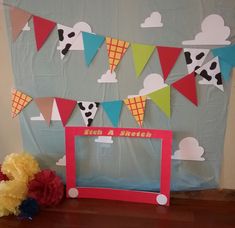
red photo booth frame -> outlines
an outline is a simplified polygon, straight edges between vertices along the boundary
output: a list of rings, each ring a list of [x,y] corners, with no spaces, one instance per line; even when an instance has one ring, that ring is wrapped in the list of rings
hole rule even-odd
[[[153,204],[164,205],[169,206],[170,200],[170,187],[171,165],[171,161],[172,139],[173,136],[172,131],[168,130],[143,129],[131,128],[121,128],[99,127],[84,127],[70,126],[65,128],[66,166],[66,189],[67,197],[72,198],[87,198],[104,199],[125,201],[134,202]],[[106,136],[121,137],[144,138],[156,138],[162,140],[162,146],[161,157],[160,192],[150,192],[130,190],[122,190],[118,189],[106,188],[82,187],[76,186],[76,167],[75,144],[75,138],[78,136]]]

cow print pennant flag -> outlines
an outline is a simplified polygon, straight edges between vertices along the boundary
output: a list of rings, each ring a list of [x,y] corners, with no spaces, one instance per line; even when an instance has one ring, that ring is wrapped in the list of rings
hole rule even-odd
[[[217,56],[210,61],[201,67],[197,70],[195,72],[204,78],[202,79],[204,80],[199,81],[199,84],[205,84],[209,85],[210,84],[215,86],[221,90],[222,91],[224,91],[222,80],[222,77],[219,62],[219,60]]]
[[[209,49],[204,49],[188,48],[184,48],[184,53],[185,59],[187,66],[188,72],[189,74],[195,71],[201,67],[203,63],[209,52]]]
[[[92,102],[82,101],[77,103],[79,104],[78,105],[82,115],[84,121],[86,126],[91,126],[93,120],[95,116],[98,109],[100,103],[96,102]]]
[[[73,43],[74,43],[80,32],[70,27],[59,24],[57,24],[58,33],[59,39],[59,47],[58,45],[57,49],[60,50],[61,58],[62,60],[66,54],[67,54],[71,47]]]

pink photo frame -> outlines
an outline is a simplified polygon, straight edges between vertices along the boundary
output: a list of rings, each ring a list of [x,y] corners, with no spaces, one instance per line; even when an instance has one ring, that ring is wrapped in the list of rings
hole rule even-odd
[[[152,204],[163,205],[169,206],[170,200],[170,187],[171,165],[171,160],[172,140],[173,136],[172,131],[168,130],[143,129],[131,128],[122,128],[100,127],[86,127],[70,126],[65,128],[65,139],[66,161],[66,189],[67,197],[72,198],[87,198],[104,199],[126,201]],[[75,147],[75,138],[79,136],[106,136],[121,137],[144,138],[156,138],[162,140],[161,163],[160,186],[160,192],[151,192],[128,190],[124,190],[108,188],[84,187],[76,186],[76,170]]]

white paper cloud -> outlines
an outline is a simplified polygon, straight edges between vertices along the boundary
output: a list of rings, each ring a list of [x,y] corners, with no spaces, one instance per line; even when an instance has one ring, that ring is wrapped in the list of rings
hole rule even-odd
[[[111,71],[109,70],[107,70],[107,72],[101,76],[101,78],[96,81],[99,83],[117,83],[118,80],[116,78],[116,74],[114,70],[111,74]]]
[[[200,146],[199,145],[198,140],[192,137],[187,137],[183,139],[182,139],[179,144],[179,150],[176,150],[172,156],[172,159],[181,160],[186,160],[199,161],[203,161],[206,159],[202,157],[202,156],[204,152],[204,148]]]
[[[91,29],[90,25],[85,22],[79,22],[75,24],[73,28],[77,31],[79,31],[79,35],[78,36],[72,45],[70,49],[71,50],[84,50],[83,40],[82,36],[82,32],[87,32],[92,33],[92,29]]]
[[[232,43],[226,39],[230,36],[230,28],[224,24],[224,19],[219,15],[213,14],[208,16],[202,21],[201,28],[202,31],[197,34],[194,39],[195,40],[187,40],[182,42],[182,44],[187,45],[228,45]]]
[[[161,75],[160,74],[152,73],[154,74],[150,74],[144,79],[143,84],[143,89],[142,89],[139,91],[139,95],[143,96],[155,91],[163,88],[169,85],[165,84],[163,79]]]
[[[60,115],[58,109],[55,99],[54,98],[52,110],[52,114],[51,121],[61,121]],[[33,117],[29,118],[33,121],[45,121],[45,120],[43,116],[41,112],[40,115],[35,117]]]
[[[60,159],[56,162],[57,167],[58,166],[66,166],[66,156],[65,155]]]
[[[28,22],[27,22],[23,28],[22,31],[30,31],[30,28]]]
[[[112,144],[113,142],[112,137],[110,136],[97,136],[99,137],[95,139],[95,142],[100,143]]]
[[[163,27],[163,23],[161,21],[162,16],[161,15],[159,12],[155,11],[156,12],[152,12],[149,18],[148,16],[143,23],[139,26],[143,28],[158,27]]]
[[[143,88],[140,90],[138,95],[128,95],[128,98],[132,98],[138,96],[143,96],[155,91],[163,88],[169,85],[165,84],[163,79],[161,75],[156,73],[152,73],[147,76],[146,77],[143,82]]]

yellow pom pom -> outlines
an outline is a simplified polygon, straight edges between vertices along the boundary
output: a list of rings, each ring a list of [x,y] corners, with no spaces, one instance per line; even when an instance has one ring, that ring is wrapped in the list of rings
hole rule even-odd
[[[27,190],[27,183],[26,183],[23,181],[13,180],[9,180],[11,181],[1,181],[0,184],[0,217],[11,214],[15,214],[16,215],[19,213],[18,208],[23,200],[26,198]]]
[[[27,182],[33,179],[34,175],[38,172],[40,171],[39,166],[36,160],[30,154],[24,153],[12,153],[6,157],[3,163],[1,168],[3,173],[7,175],[10,180],[14,179],[23,181]]]

